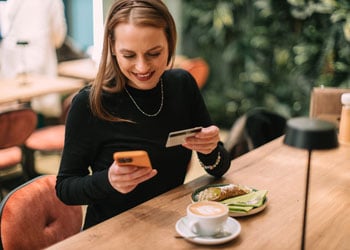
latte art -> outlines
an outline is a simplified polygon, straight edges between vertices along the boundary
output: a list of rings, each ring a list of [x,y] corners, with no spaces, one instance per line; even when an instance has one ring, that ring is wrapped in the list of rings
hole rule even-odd
[[[193,212],[196,213],[203,215],[215,215],[219,213],[219,215],[222,211],[221,209],[213,206],[201,206],[203,207],[198,207],[193,209]]]
[[[195,203],[190,206],[190,209],[191,213],[201,216],[216,216],[221,215],[227,213],[227,211],[226,207],[221,204],[214,202],[201,202],[199,203]]]

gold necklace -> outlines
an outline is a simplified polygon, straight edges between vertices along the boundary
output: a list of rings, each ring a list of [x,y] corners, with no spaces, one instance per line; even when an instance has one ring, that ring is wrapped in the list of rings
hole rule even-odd
[[[126,86],[124,88],[126,92],[130,98],[131,100],[139,111],[146,116],[150,117],[154,117],[158,115],[161,111],[163,106],[164,99],[163,84],[162,78],[160,79],[161,89],[161,103],[159,108],[158,111],[153,114],[149,114],[143,111],[136,102],[132,96],[127,89]]]

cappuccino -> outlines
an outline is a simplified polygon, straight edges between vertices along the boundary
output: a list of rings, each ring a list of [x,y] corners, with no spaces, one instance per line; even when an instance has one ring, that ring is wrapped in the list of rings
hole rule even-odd
[[[216,234],[222,231],[228,217],[228,207],[224,204],[218,202],[212,201],[198,201],[200,202],[193,203],[187,206],[187,210],[188,226],[191,231],[196,234],[203,236],[211,236]]]
[[[201,216],[209,216],[209,217],[222,215],[227,214],[228,210],[228,208],[227,206],[217,202],[201,201],[203,202],[198,202],[194,203],[189,206],[189,211],[190,209],[191,213]]]

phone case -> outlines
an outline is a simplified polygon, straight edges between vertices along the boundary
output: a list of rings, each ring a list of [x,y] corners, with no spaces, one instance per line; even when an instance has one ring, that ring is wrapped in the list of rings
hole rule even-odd
[[[126,151],[118,152],[114,153],[114,159],[117,163],[119,166],[123,166],[130,165],[141,167],[152,167],[151,164],[149,157],[147,152],[142,150],[136,150],[134,151]]]

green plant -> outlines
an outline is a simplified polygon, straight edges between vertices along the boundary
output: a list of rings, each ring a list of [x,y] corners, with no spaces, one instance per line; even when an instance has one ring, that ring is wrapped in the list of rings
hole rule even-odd
[[[316,1],[296,0],[281,1],[265,0],[183,0],[183,53],[191,57],[200,56],[207,60],[210,66],[211,72],[207,83],[203,89],[203,93],[214,122],[220,126],[228,128],[237,117],[256,107],[264,107],[287,117],[303,115],[308,115],[310,91],[315,86],[329,86],[350,87],[350,3],[346,0],[335,1],[331,0]]]

